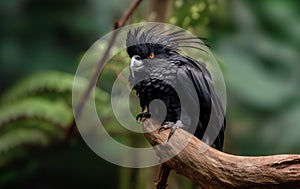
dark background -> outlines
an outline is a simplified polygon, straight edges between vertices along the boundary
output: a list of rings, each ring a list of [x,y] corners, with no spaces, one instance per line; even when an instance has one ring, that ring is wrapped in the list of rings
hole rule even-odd
[[[91,0],[1,0],[0,5],[0,19],[1,23],[0,38],[0,99],[0,188],[117,188],[121,189],[136,188],[153,188],[153,181],[157,173],[157,168],[134,169],[124,168],[109,163],[94,154],[82,140],[79,133],[70,131],[73,124],[71,101],[71,95],[73,76],[82,57],[92,44],[102,36],[112,30],[114,23],[123,13],[130,3],[130,0],[113,0],[109,1]],[[224,152],[242,155],[265,155],[287,153],[300,153],[300,95],[299,91],[300,73],[300,37],[300,2],[295,0],[266,0],[262,1],[242,0],[201,0],[197,1],[187,0],[177,0],[164,2],[153,0],[144,0],[130,19],[129,24],[144,21],[161,21],[171,23],[191,31],[196,35],[206,38],[219,63],[224,75],[227,89],[227,109],[228,125],[226,133]],[[100,93],[98,106],[99,112],[106,112],[106,124],[116,139],[129,143],[147,143],[143,137],[132,135],[118,127],[108,106],[109,86],[109,82],[99,87]],[[130,61],[126,58],[111,62],[102,78],[103,81],[108,81]],[[195,188],[190,181],[173,173],[169,179],[170,188]]]

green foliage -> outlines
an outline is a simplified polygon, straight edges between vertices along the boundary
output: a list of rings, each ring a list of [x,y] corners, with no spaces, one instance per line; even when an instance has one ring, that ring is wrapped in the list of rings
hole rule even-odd
[[[172,15],[169,19],[169,23],[179,26],[188,30],[192,32],[200,37],[208,37],[210,30],[209,32],[209,27],[207,27],[213,17],[215,17],[219,3],[217,0],[202,0],[198,1],[190,0],[175,0],[174,3],[174,10]]]
[[[51,144],[51,138],[46,133],[41,130],[36,129],[20,128],[16,128],[8,132],[1,134],[0,141],[0,153],[1,155],[0,166],[4,166],[7,163],[12,161],[20,156],[29,155],[26,151],[26,147],[31,146],[36,146],[45,147]],[[18,152],[22,151],[23,153],[22,154],[18,153]]]
[[[1,159],[0,166],[4,166],[7,163],[24,156],[28,148],[28,147],[37,146],[44,147],[49,145],[56,140],[62,140],[64,131],[70,127],[72,120],[72,111],[70,106],[62,99],[61,99],[58,94],[56,99],[54,94],[52,99],[45,98],[46,91],[57,92],[65,90],[68,88],[64,82],[56,82],[60,80],[53,81],[56,79],[60,79],[66,81],[72,81],[70,75],[65,75],[64,73],[54,72],[36,74],[23,80],[5,92],[1,98],[0,115],[0,149]]]
[[[104,188],[153,188],[153,181],[157,172],[157,168],[139,169],[121,168],[106,162],[94,154],[78,136],[74,137],[68,146],[64,145],[66,137],[73,123],[72,102],[72,91],[74,75],[63,72],[51,71],[41,71],[51,69],[74,72],[81,57],[91,44],[111,29],[115,20],[120,17],[130,2],[117,0],[109,1],[88,0],[68,1],[51,0],[39,1],[34,0],[14,1],[5,0],[0,2],[1,18],[0,70],[1,90],[0,107],[0,188],[69,188],[73,186],[81,188]],[[228,123],[225,140],[225,151],[229,153],[255,155],[281,153],[299,153],[300,134],[299,58],[299,1],[289,0],[268,0],[262,1],[240,0],[174,0],[171,15],[167,21],[190,31],[200,37],[204,37],[221,64],[226,83],[228,103],[227,110]],[[147,146],[145,139],[121,126],[112,113],[110,98],[111,87],[117,75],[129,64],[125,50],[111,60],[100,77],[95,97],[98,114],[102,116],[105,128],[116,140],[128,146],[139,147]],[[153,1],[149,0],[142,3],[128,22],[133,23],[148,20],[148,9]],[[193,188],[192,183],[174,173],[169,179],[170,188]],[[78,86],[82,89],[86,89],[88,81],[80,78]],[[133,115],[140,111],[138,102],[131,104]],[[21,80],[17,84],[10,85],[17,80]],[[128,78],[121,78],[126,83]],[[23,78],[26,74],[30,77]]]
[[[72,90],[73,80],[74,76],[70,74],[61,72],[53,71],[48,71],[46,72],[38,73],[30,76],[22,80],[9,89],[3,94],[1,98],[1,102],[2,104],[11,102],[21,98],[24,98],[30,96],[48,94],[52,93],[59,94],[67,93],[70,94]]]
[[[68,127],[72,121],[72,111],[68,105],[65,102],[57,100],[55,101],[51,101],[41,98],[36,97],[34,98],[26,97],[28,98],[21,99],[13,102],[9,104],[4,105],[0,109],[0,126],[4,125],[16,120],[21,119],[36,119],[45,121],[64,128]]]
[[[238,151],[241,154],[248,154],[255,155],[281,153],[295,153],[299,152],[300,137],[299,116],[300,112],[299,79],[299,41],[295,34],[299,29],[300,25],[296,20],[299,16],[299,11],[294,7],[299,7],[299,2],[295,1],[275,1],[235,1],[228,3],[227,8],[220,9],[220,15],[228,15],[226,16],[215,17],[212,21],[213,26],[219,26],[211,29],[211,35],[214,36],[214,49],[217,55],[222,58],[224,66],[224,75],[227,86],[227,94],[228,100],[227,115],[229,115],[226,142],[225,148],[230,152]]]
[[[6,165],[4,164],[24,156],[27,149],[33,146],[46,147],[58,142],[63,142],[73,122],[73,114],[71,104],[71,98],[74,76],[68,73],[53,71],[49,71],[32,75],[20,81],[5,92],[0,99],[1,103],[0,110],[0,154],[1,156],[0,167]],[[101,104],[108,99],[109,95],[96,87],[96,100],[97,104]],[[79,79],[79,86],[83,87],[88,85],[87,80]]]

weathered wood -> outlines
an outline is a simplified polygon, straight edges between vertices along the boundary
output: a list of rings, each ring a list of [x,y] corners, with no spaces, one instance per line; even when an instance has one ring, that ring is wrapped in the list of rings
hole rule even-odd
[[[184,175],[203,188],[216,188],[220,189],[225,188],[270,188],[275,189],[296,188],[300,188],[300,155],[284,155],[262,156],[253,157],[232,155],[221,152],[210,147],[189,133],[182,129],[177,129],[169,142],[166,142],[170,130],[166,130],[159,133],[157,129],[160,127],[154,120],[150,119],[143,120],[143,130],[148,131],[154,130],[155,131],[143,134],[152,145],[157,147],[155,150],[158,156],[163,159],[170,154],[182,146],[183,141],[190,141],[181,151],[172,158],[165,162],[166,165],[180,174]],[[161,147],[155,146],[162,143]],[[206,149],[202,153],[200,149]]]
[[[160,168],[159,174],[157,180],[156,178],[154,182],[156,186],[156,189],[164,189],[168,186],[167,181],[169,175],[171,170],[167,165],[163,164],[162,164]]]

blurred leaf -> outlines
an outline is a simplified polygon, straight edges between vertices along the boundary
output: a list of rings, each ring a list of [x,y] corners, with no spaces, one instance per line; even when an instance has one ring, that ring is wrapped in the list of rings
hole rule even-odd
[[[259,135],[259,140],[261,144],[263,144],[264,148],[269,148],[273,147],[274,153],[300,153],[299,147],[300,141],[300,125],[299,127],[300,119],[300,103],[298,102],[290,107],[290,108],[283,111],[278,115],[272,116],[269,121],[268,121],[261,127],[261,131]]]
[[[20,146],[22,145],[23,147],[27,145],[37,145],[44,146],[49,145],[50,139],[45,133],[36,129],[31,129],[19,128],[9,132],[1,135],[0,140],[0,154],[1,154],[9,150],[13,150],[15,147]]]
[[[65,92],[71,93],[73,84],[73,80],[74,76],[70,74],[61,72],[53,71],[48,71],[46,72],[38,73],[30,76],[22,80],[9,89],[2,95],[1,102],[2,104],[6,103],[11,102],[20,98],[23,98],[27,96],[31,96],[36,94],[51,93],[67,93]]]
[[[72,110],[65,102],[61,101],[50,101],[45,99],[37,98],[25,98],[6,105],[1,107],[0,108],[0,129],[7,123],[20,119],[29,119],[31,118],[45,121],[61,127],[65,129],[71,124],[73,117]]]
[[[253,106],[264,109],[272,109],[277,108],[294,96],[297,89],[295,82],[290,82],[277,77],[270,74],[265,71],[259,64],[259,59],[255,58],[255,55],[252,55],[244,50],[240,47],[236,47],[229,43],[225,43],[224,44],[224,49],[222,51],[222,56],[224,60],[226,67],[225,73],[226,75],[227,85],[233,89],[240,99],[248,103]],[[227,45],[225,50],[225,44]]]

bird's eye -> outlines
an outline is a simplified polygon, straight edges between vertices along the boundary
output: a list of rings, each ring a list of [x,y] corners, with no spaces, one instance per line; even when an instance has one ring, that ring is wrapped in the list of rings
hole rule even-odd
[[[154,53],[151,53],[149,56],[149,58],[154,58]]]

